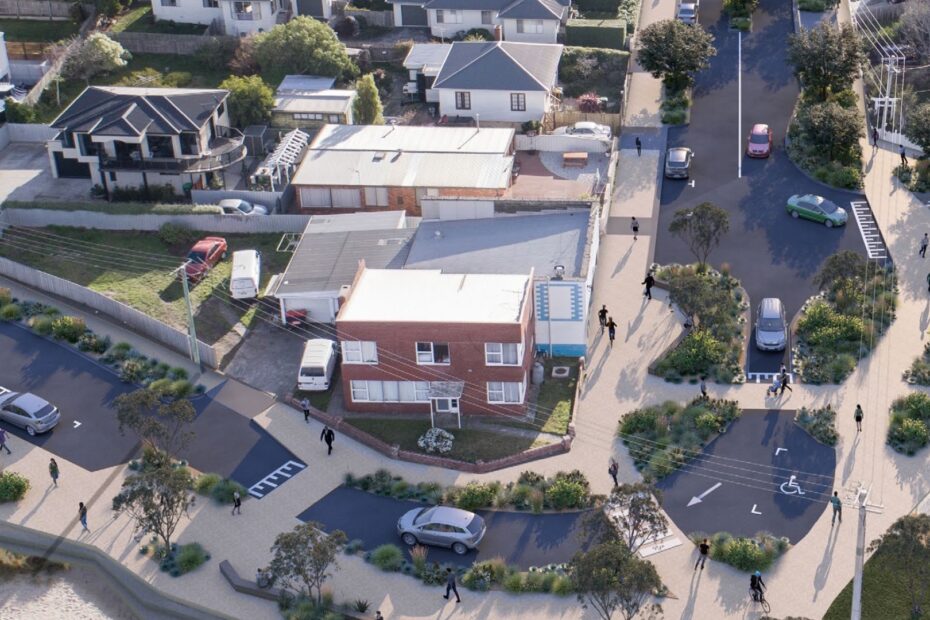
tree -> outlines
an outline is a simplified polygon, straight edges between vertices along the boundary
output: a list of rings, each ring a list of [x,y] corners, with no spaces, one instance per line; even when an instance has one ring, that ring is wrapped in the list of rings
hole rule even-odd
[[[335,530],[328,535],[323,532],[321,523],[308,522],[296,526],[292,531],[278,534],[271,549],[273,556],[270,566],[271,570],[284,587],[304,596],[315,598],[318,604],[322,601],[321,589],[324,582],[330,575],[330,568],[339,569],[335,557],[346,541],[346,534],[340,530]]]
[[[668,90],[677,91],[688,86],[692,80],[692,74],[708,66],[710,58],[717,54],[713,44],[713,36],[700,27],[694,27],[675,20],[665,20],[649,25],[638,36],[639,48],[636,61],[656,78],[662,78]]]
[[[302,74],[350,78],[357,74],[357,69],[349,58],[344,45],[340,42],[331,28],[324,23],[305,16],[299,16],[284,24],[275,26],[270,31],[257,35],[255,41],[255,55],[263,72],[273,74],[277,77],[281,77],[285,74]]]
[[[925,598],[930,585],[930,515],[919,513],[904,516],[898,519],[882,536],[871,543],[870,550],[876,551],[897,564],[906,575],[907,590],[911,598],[911,618],[920,618],[923,613],[921,603]]]
[[[655,498],[658,492],[654,487],[643,483],[634,484],[623,484],[613,489],[609,501],[617,510],[611,512],[610,519],[618,532],[621,540],[634,555],[648,540],[666,533],[669,524]]]
[[[920,146],[925,154],[930,155],[930,103],[925,103],[912,108],[907,117],[907,123],[904,129],[905,134],[911,141]],[[926,6],[930,11],[930,5]]]
[[[255,53],[255,45],[256,35],[252,34],[238,39],[238,43],[228,64],[229,69],[236,75],[249,75],[258,74],[260,70]]]
[[[712,249],[718,245],[721,239],[729,230],[728,214],[722,209],[708,202],[704,202],[692,209],[677,210],[669,227],[669,231],[686,242],[698,261],[701,271],[705,267],[707,259]]]
[[[830,160],[841,159],[845,161],[853,148],[857,146],[863,134],[862,124],[857,108],[850,109],[844,108],[834,101],[803,106],[798,115],[798,122],[803,133],[818,147],[825,150]]]
[[[382,114],[383,110],[378,90],[375,84],[374,78],[371,74],[367,74],[359,79],[356,83],[357,96],[353,103],[354,124],[369,125],[384,125],[384,120]]]
[[[229,90],[229,110],[233,124],[239,127],[262,123],[271,118],[271,112],[274,105],[274,93],[258,74],[243,77],[237,76],[230,76],[220,84],[220,88]]]
[[[144,450],[139,471],[131,474],[124,480],[119,494],[113,498],[112,506],[114,511],[129,514],[138,529],[151,532],[161,539],[165,547],[166,551],[170,551],[171,538],[183,516],[189,516],[189,508],[194,504],[193,487],[193,479],[187,467],[175,466],[168,455],[149,446]]]
[[[822,290],[841,280],[859,280],[865,276],[867,265],[866,260],[855,252],[846,250],[835,253],[828,257],[814,279],[814,283]]]
[[[6,116],[6,120],[11,123],[35,123],[37,118],[35,107],[25,103],[18,102],[11,97],[7,97],[4,101]]]
[[[922,2],[909,2],[901,15],[898,28],[898,35],[904,43],[914,48],[923,63],[930,62],[930,3]]]
[[[579,601],[585,608],[590,605],[603,620],[609,620],[618,609],[626,620],[630,620],[643,611],[647,617],[654,617],[662,611],[658,604],[646,605],[646,599],[663,584],[652,563],[637,557],[620,541],[612,541],[601,544],[586,552],[579,552],[571,561],[570,579]]]
[[[788,60],[794,67],[794,73],[801,81],[805,90],[816,94],[820,101],[826,101],[830,93],[838,93],[851,87],[853,81],[858,74],[860,64],[866,60],[861,39],[852,25],[848,24],[839,27],[823,22],[817,27],[794,34],[789,37]]]
[[[164,402],[157,392],[143,388],[130,393],[121,395],[114,400],[121,434],[126,427],[135,432],[145,446],[164,452],[170,457],[177,457],[193,438],[193,432],[186,430],[186,426],[195,419],[196,413],[192,404],[186,399],[180,399]]]
[[[63,70],[68,77],[85,80],[88,85],[91,78],[100,73],[107,72],[126,65],[131,56],[119,43],[99,32],[94,32],[71,52],[64,63]]]

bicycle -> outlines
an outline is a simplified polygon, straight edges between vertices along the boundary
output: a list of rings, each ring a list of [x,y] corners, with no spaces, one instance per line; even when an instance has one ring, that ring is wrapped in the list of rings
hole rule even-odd
[[[764,613],[769,614],[771,610],[770,604],[768,602],[765,598],[764,593],[761,589],[759,590],[750,589],[750,593],[751,599],[755,602],[760,604]]]

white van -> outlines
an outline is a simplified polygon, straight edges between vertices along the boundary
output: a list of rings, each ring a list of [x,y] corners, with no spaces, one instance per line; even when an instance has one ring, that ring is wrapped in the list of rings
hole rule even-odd
[[[336,343],[328,339],[308,339],[305,345],[298,376],[298,389],[308,391],[324,391],[329,389],[336,361]]]
[[[235,299],[246,299],[255,298],[258,294],[260,278],[260,254],[255,250],[242,250],[233,253],[230,286],[231,297]]]

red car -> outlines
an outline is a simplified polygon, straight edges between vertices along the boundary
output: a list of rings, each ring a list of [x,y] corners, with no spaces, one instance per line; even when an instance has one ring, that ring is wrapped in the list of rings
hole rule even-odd
[[[228,246],[226,240],[220,237],[207,237],[196,242],[187,255],[185,270],[188,278],[193,281],[199,281],[215,265],[227,255]]]
[[[749,135],[746,153],[747,157],[760,158],[768,158],[772,150],[773,138],[773,133],[770,127],[765,124],[757,124],[753,126]]]

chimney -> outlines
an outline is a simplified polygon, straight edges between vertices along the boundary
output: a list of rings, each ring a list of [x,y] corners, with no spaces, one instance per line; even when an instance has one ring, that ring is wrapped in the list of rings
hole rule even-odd
[[[499,24],[494,26],[494,40],[498,42],[503,40],[502,26]]]

